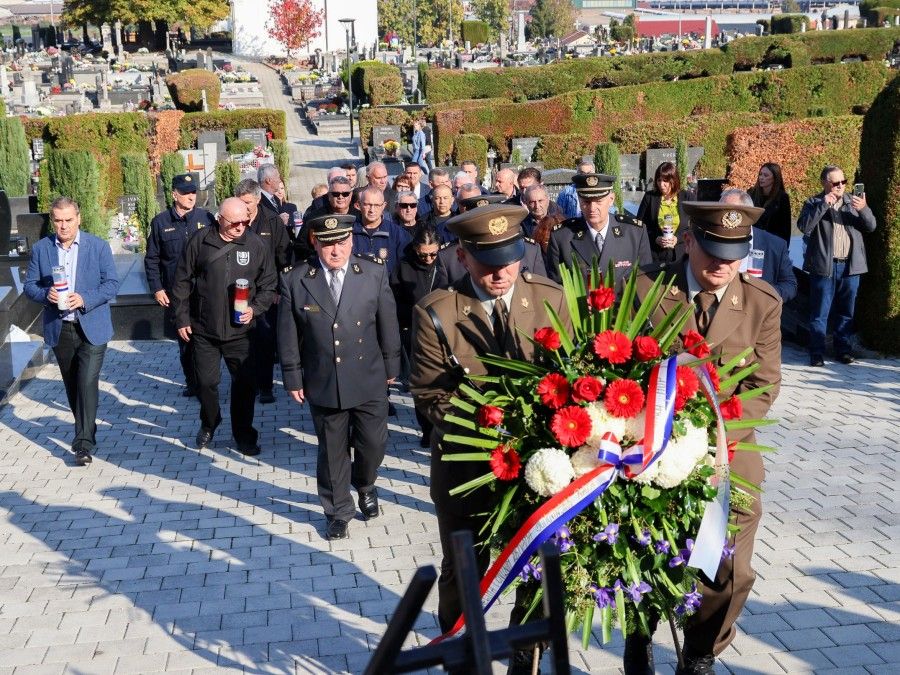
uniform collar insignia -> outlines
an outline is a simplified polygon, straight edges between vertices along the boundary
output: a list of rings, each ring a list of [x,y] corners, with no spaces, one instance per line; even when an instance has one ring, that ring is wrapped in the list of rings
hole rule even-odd
[[[732,295],[731,298],[731,303],[734,307],[735,306],[738,304],[739,300],[737,295]]]
[[[307,272],[306,276],[309,278],[313,278],[317,275],[318,268],[314,267],[310,267]]]
[[[526,297],[522,297],[521,299],[521,303],[524,309],[529,307],[529,303],[527,298]]]
[[[362,272],[360,265],[357,263],[353,263],[352,268],[354,272],[354,273],[359,274]]]
[[[464,315],[467,316],[471,313],[471,306],[469,305],[465,305],[462,310]]]
[[[674,286],[670,288],[670,294],[673,296],[677,296],[679,292],[678,288]]]
[[[585,231],[583,228],[582,230],[580,230],[576,233],[575,238],[581,239],[584,237]]]
[[[618,237],[622,237],[622,232],[620,227],[617,226],[613,228],[613,232],[614,236]]]

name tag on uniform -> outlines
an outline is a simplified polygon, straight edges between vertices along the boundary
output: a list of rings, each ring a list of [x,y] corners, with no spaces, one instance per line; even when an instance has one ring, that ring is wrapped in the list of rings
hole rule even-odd
[[[163,231],[165,233],[171,232],[175,231],[175,228],[173,227],[169,228],[164,228]]]
[[[621,260],[623,261],[618,261],[614,264],[616,268],[626,267],[630,267],[632,266],[632,262],[627,260]]]
[[[316,305],[304,305],[303,307],[303,311],[312,312],[310,313],[315,313],[320,311],[320,307]]]

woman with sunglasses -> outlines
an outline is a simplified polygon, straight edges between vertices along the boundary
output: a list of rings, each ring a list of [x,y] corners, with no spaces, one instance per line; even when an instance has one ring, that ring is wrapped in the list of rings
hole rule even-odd
[[[399,225],[412,237],[414,238],[420,224],[418,216],[418,202],[413,191],[405,190],[397,193],[397,200],[394,207],[394,220]]]
[[[412,322],[413,308],[417,302],[435,288],[436,264],[440,243],[439,237],[434,229],[429,227],[421,227],[416,232],[411,243],[407,246],[399,263],[394,269],[391,279],[391,285],[395,299],[403,349],[401,356],[401,380],[406,383],[409,375],[410,331]],[[416,409],[416,417],[422,433],[420,447],[429,447],[432,424]],[[402,193],[398,197],[398,202],[411,201],[415,203],[414,197],[403,197]]]

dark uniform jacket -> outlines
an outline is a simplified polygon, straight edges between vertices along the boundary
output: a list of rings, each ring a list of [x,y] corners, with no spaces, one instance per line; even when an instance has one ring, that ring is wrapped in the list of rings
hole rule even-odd
[[[250,223],[250,229],[258,235],[267,245],[276,270],[279,274],[290,265],[291,242],[288,230],[282,222],[280,217],[269,209],[263,209],[260,205],[256,218]]]
[[[173,296],[176,328],[190,326],[192,331],[215,339],[226,340],[241,337],[249,331],[255,320],[243,325],[233,323],[233,304],[235,280],[243,278],[249,281],[249,303],[255,317],[265,313],[273,302],[277,281],[277,276],[268,245],[248,227],[240,238],[228,243],[221,238],[217,228],[210,227],[197,232],[189,241],[177,268]],[[219,251],[233,243],[229,252],[214,259]]]
[[[400,343],[395,304],[389,285],[386,266],[358,256],[352,256],[344,277],[339,306],[335,307],[328,285],[328,276],[317,256],[295,267],[281,281],[278,324],[278,341],[285,389],[291,391],[302,390],[312,405],[338,409],[348,409],[385,396],[387,380],[398,376],[400,365]]]
[[[177,265],[185,246],[190,238],[197,230],[210,225],[215,225],[215,218],[203,208],[197,207],[180,217],[173,206],[155,216],[151,222],[144,262],[146,276],[150,292],[155,293],[160,290],[171,291],[174,284]]]
[[[611,213],[604,234],[603,250],[599,255],[599,272],[605,276],[611,261],[613,263],[616,288],[620,288],[623,279],[631,273],[632,265],[642,266],[650,263],[652,258],[646,231],[641,222],[629,216]],[[559,224],[551,233],[547,253],[547,271],[550,278],[560,282],[559,264],[572,264],[573,254],[585,278],[590,274],[592,261],[598,254],[590,228],[582,217],[569,219]]]
[[[802,209],[797,224],[806,244],[803,270],[819,276],[831,277],[833,269],[833,238],[835,214],[825,201],[823,195],[819,194],[807,200]],[[850,237],[851,245],[848,263],[848,274],[853,275],[867,273],[867,259],[862,233],[872,233],[877,226],[873,211],[867,206],[860,211],[852,208],[849,195],[844,195],[839,207],[840,217]]]
[[[458,257],[457,251],[458,245],[457,241],[453,241],[442,246],[439,252],[435,284],[435,288],[445,289],[455,285],[466,276],[468,272]],[[534,241],[525,237],[525,255],[521,262],[520,274],[527,272],[544,277],[548,277],[541,249]]]
[[[390,216],[385,215],[377,228],[367,229],[359,218],[352,228],[353,252],[359,255],[378,260],[384,263],[387,267],[388,274],[392,273],[395,266],[402,256],[404,250],[411,240],[405,228],[396,224]]]
[[[534,359],[534,345],[525,336],[533,336],[535,329],[550,325],[543,301],[548,301],[565,323],[569,325],[569,316],[561,288],[545,277],[525,272],[517,279],[509,307],[509,327],[507,345],[499,345],[495,337],[490,319],[485,313],[467,275],[454,290],[436,290],[424,298],[414,307],[413,318],[410,386],[417,407],[435,426],[432,441],[431,496],[444,509],[463,515],[485,510],[484,491],[479,491],[470,497],[450,497],[449,490],[485,472],[485,462],[442,462],[442,453],[465,451],[460,448],[444,447],[442,437],[455,427],[444,423],[444,417],[451,408],[450,398],[457,394],[462,376],[451,366],[450,357],[438,337],[434,323],[425,308],[432,308],[441,322],[450,349],[470,376],[487,374],[487,369],[477,356],[504,354],[528,360]]]

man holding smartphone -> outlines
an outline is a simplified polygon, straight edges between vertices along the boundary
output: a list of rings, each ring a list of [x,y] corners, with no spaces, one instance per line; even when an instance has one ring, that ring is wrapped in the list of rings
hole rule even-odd
[[[830,315],[834,313],[833,345],[836,359],[845,365],[854,362],[851,341],[853,316],[860,275],[867,272],[867,262],[862,233],[874,232],[877,221],[867,204],[863,184],[857,184],[852,195],[846,194],[847,181],[843,170],[837,166],[827,164],[821,172],[822,192],[808,199],[802,208],[797,224],[806,244],[803,269],[810,274],[810,298],[809,345],[811,366],[824,366],[825,339]]]

